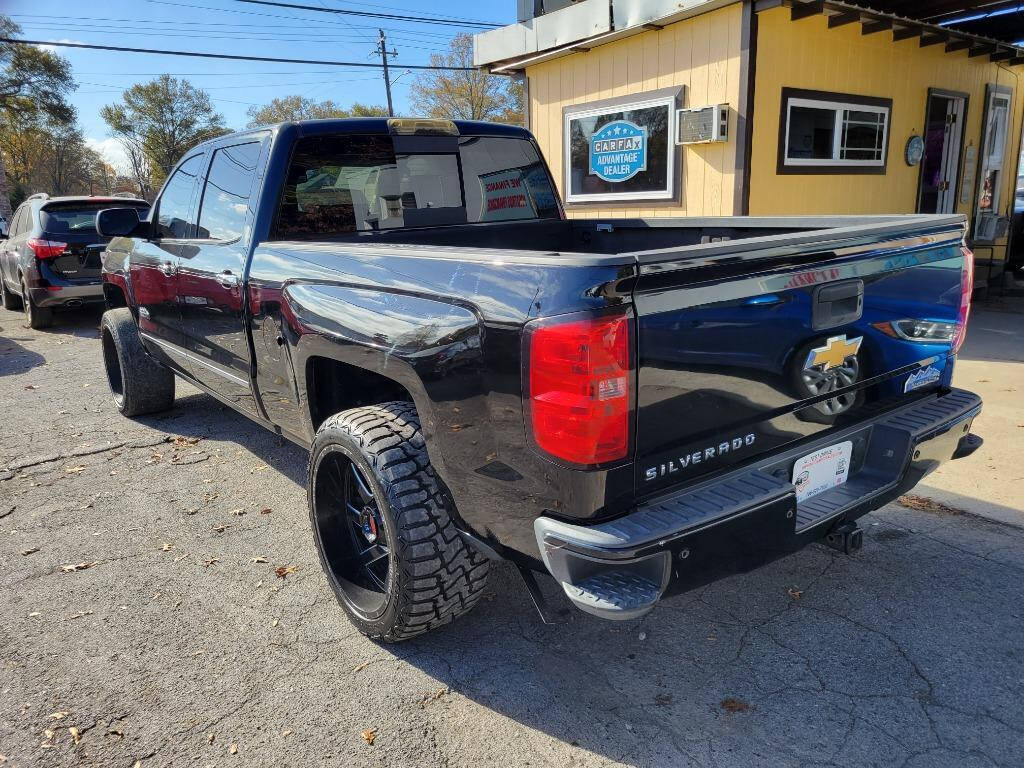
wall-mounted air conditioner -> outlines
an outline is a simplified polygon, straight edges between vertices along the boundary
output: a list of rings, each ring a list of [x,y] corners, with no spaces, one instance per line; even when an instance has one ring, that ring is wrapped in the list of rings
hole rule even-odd
[[[716,142],[722,142],[728,140],[729,118],[729,104],[720,104],[701,108],[681,109],[677,110],[677,123],[676,140],[678,144],[690,144]]]

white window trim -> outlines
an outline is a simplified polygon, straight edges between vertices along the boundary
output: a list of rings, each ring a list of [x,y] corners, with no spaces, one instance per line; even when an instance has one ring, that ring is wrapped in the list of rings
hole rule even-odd
[[[871,167],[880,168],[885,167],[887,159],[888,135],[891,113],[890,107],[853,102],[840,102],[794,97],[789,97],[786,104],[786,128],[784,140],[784,165],[795,167]],[[832,158],[790,158],[788,154],[791,117],[791,110],[793,106],[820,109],[829,109],[834,111]],[[883,126],[880,158],[876,160],[853,160],[840,158],[842,142],[843,112],[848,110],[853,111],[877,113],[883,116]]]
[[[664,96],[652,99],[632,101],[612,106],[569,108],[565,110],[563,121],[563,166],[564,198],[567,203],[595,202],[633,200],[672,200],[675,196],[675,123],[673,119],[676,100],[676,96]],[[667,123],[668,137],[666,151],[666,177],[667,188],[663,190],[589,194],[571,194],[571,161],[570,124],[572,120],[616,112],[621,112],[658,106],[663,106],[668,110]]]

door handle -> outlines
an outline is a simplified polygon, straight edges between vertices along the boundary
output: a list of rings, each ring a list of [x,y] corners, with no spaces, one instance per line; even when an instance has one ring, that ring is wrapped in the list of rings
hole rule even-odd
[[[217,276],[217,281],[223,288],[233,288],[239,286],[239,277],[235,275],[229,270],[226,270]]]
[[[172,276],[177,272],[175,265],[171,262],[167,261],[160,264],[158,268],[160,272],[166,276]]]

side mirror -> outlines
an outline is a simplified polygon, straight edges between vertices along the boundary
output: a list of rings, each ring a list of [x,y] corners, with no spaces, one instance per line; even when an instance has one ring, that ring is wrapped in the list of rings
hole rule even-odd
[[[112,208],[99,211],[96,218],[96,231],[103,237],[135,237],[148,239],[151,234],[151,226],[148,221],[140,219],[139,210],[135,208]]]

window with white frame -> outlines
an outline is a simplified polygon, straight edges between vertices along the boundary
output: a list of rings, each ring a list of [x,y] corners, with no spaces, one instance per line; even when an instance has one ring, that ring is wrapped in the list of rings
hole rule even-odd
[[[883,173],[886,165],[892,101],[887,99],[789,89],[783,89],[778,168],[780,173]]]

